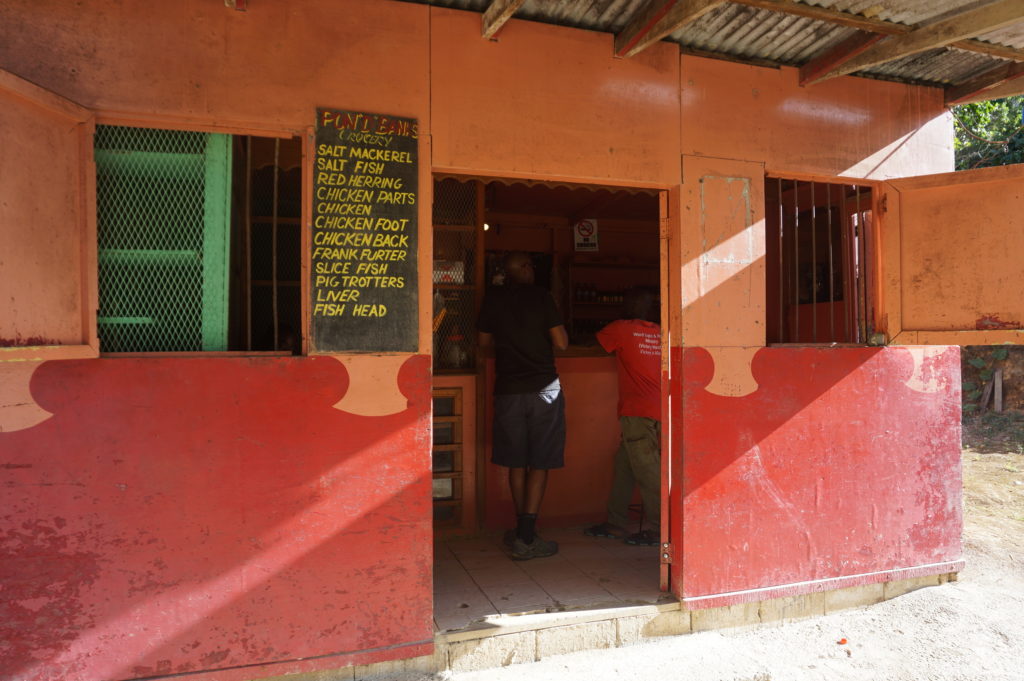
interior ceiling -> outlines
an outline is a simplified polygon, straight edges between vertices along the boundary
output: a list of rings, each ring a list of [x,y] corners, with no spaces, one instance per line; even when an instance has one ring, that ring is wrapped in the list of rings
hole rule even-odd
[[[514,18],[609,33],[614,36],[614,54],[623,58],[634,56],[661,39],[676,43],[682,53],[771,67],[799,67],[801,85],[809,86],[845,74],[943,88],[949,105],[1024,93],[1024,1],[1012,0],[404,0],[417,3],[476,12],[481,14],[481,39],[499,39],[502,25]]]

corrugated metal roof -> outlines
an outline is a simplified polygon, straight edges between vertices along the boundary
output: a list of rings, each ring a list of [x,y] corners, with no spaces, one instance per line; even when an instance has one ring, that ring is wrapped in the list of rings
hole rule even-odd
[[[745,5],[742,0],[724,4],[666,38],[695,53],[758,64],[801,66],[851,36],[857,30],[836,23]],[[860,71],[856,75],[941,87],[962,82],[1004,62],[1000,57],[949,47],[931,50]],[[516,18],[616,34],[623,30],[645,4],[647,0],[527,0],[515,13]],[[940,20],[984,4],[976,0],[794,0],[793,5],[811,6],[914,27]],[[1024,26],[1024,22],[976,37],[993,45],[1024,50]],[[491,0],[405,0],[442,7],[482,12],[490,5]]]
[[[987,42],[1014,47],[1019,49],[1024,47],[1024,24],[1017,24],[992,32],[981,35],[978,38]]]
[[[899,80],[905,82],[928,84],[954,84],[963,82],[993,66],[1005,62],[981,54],[950,48],[944,48],[925,52],[881,65],[865,71],[861,74],[892,80]]]
[[[953,14],[978,5],[978,0],[840,0],[832,2],[823,2],[812,0],[803,0],[803,4],[811,5],[882,20],[909,25],[916,25],[939,19],[949,14]]]
[[[839,42],[851,33],[852,29],[809,19],[739,5],[727,4],[672,34],[669,38],[684,47],[741,58],[755,59],[783,65],[802,65],[826,46]]]

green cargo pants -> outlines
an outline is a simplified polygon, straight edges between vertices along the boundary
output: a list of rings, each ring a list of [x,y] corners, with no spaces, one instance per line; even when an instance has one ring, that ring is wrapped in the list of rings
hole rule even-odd
[[[634,485],[639,486],[645,515],[645,528],[657,534],[660,529],[660,477],[661,471],[660,448],[660,421],[645,417],[623,416],[620,418],[621,440],[614,461],[614,476],[607,508],[609,523],[625,528],[629,524],[628,507],[633,495]]]

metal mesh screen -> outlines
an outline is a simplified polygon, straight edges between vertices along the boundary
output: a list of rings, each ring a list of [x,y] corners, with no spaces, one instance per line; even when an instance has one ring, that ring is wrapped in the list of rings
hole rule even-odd
[[[99,307],[98,324],[102,352],[219,350],[227,348],[227,259],[230,152],[228,136],[193,132],[171,131],[97,125],[95,143],[99,277]]]
[[[436,180],[434,184],[433,225],[454,225],[473,226],[477,221],[477,181],[464,182],[451,178]]]
[[[434,298],[433,336],[434,340],[434,370],[441,372],[473,371],[475,367],[476,333],[476,320],[478,291],[475,285],[477,238],[481,227],[478,223],[477,183],[473,181],[463,183],[452,178],[434,182],[434,268],[433,272]]]

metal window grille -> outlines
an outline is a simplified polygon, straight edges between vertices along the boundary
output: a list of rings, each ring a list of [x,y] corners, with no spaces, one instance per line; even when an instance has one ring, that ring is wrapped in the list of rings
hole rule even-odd
[[[452,178],[441,179],[434,182],[433,225],[474,226],[477,221],[477,181],[462,181]]]
[[[479,233],[481,228],[478,181],[463,182],[450,178],[435,181],[433,210],[434,226],[434,268],[433,272],[434,302],[433,330],[434,346],[434,370],[440,372],[467,372],[475,369],[476,333],[476,317],[479,291],[475,284]]]
[[[869,265],[873,248],[871,235],[872,191],[870,186],[806,181],[781,178],[766,178],[766,208],[768,340],[774,343],[866,343],[872,331],[872,271]]]
[[[229,206],[231,169],[230,136],[224,135],[97,125],[94,148],[97,176],[97,208],[99,299],[98,331],[102,351],[111,352],[227,350]]]
[[[245,317],[243,348],[260,351],[279,350],[300,351],[301,342],[301,167],[285,168],[301,159],[301,141],[297,139],[275,139],[251,137],[246,139],[244,156],[246,160],[246,235],[243,241],[249,247],[243,255],[247,318]]]

